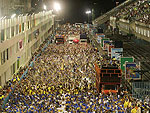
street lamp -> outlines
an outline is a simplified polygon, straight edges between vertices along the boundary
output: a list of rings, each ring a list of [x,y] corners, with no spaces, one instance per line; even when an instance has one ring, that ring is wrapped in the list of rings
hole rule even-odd
[[[45,11],[47,9],[46,5],[44,5],[43,8]]]
[[[89,22],[89,14],[91,14],[91,10],[89,10],[85,12],[88,16],[88,24]]]
[[[57,12],[61,10],[61,7],[59,3],[55,2],[54,4],[54,8]]]
[[[59,23],[60,19],[59,21],[60,17],[59,13],[61,13],[59,11],[61,10],[61,6],[60,3],[56,2],[54,2],[53,7],[56,13],[55,17],[56,15],[56,18],[54,18],[54,22],[55,20],[54,25],[54,29],[58,27],[59,27]]]

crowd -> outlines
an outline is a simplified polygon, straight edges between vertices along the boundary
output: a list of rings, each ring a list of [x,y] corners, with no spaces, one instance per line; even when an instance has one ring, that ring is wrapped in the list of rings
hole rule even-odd
[[[122,9],[121,10],[121,11],[116,14],[116,17],[121,18],[127,20],[134,21],[138,21],[146,24],[150,24],[150,1],[148,0],[139,0],[126,7]]]
[[[4,100],[13,89],[14,88],[17,83],[18,85],[18,83],[20,80],[21,75],[23,74],[26,68],[26,67],[23,68],[21,67],[19,72],[16,74],[14,74],[13,78],[8,80],[4,86],[2,86],[4,87],[0,86],[0,105],[1,107],[2,103]]]
[[[13,74],[12,79],[9,79],[2,88],[2,86],[0,86],[0,113],[2,110],[2,105],[5,98],[7,98],[11,91],[12,92],[17,84],[18,86],[19,84],[19,82],[21,77],[28,67],[28,65],[29,65],[32,60],[33,62],[33,60],[37,54],[41,52],[43,47],[44,47],[45,44],[47,40],[45,40],[38,50],[33,54],[32,53],[32,58],[30,60],[28,64],[23,67],[21,66],[19,69],[19,71]]]
[[[87,25],[83,25],[79,27],[79,24],[78,26],[69,24],[67,24],[69,25],[65,24],[63,25],[59,28],[58,29],[56,34],[64,35],[65,34],[67,36],[74,35],[78,35],[86,33],[87,30],[83,28],[87,28],[85,26]]]
[[[93,64],[98,57],[96,53],[93,48],[89,45],[79,45],[81,44],[71,45],[66,44],[64,45],[60,45],[51,44],[45,51],[40,54],[42,55],[38,57],[34,63],[34,67],[29,69],[27,77],[22,80],[21,84],[17,85],[16,90],[14,91],[5,107],[5,111],[8,112],[32,113],[37,112],[35,113],[41,112],[39,113],[52,112],[67,113],[86,112],[91,113],[89,112],[101,113],[108,112],[123,113],[127,111],[135,113],[142,108],[146,110],[147,108],[141,102],[129,97],[127,94],[123,93],[120,95],[115,95],[109,94],[111,95],[98,94],[95,88],[95,73]]]
[[[34,66],[32,67],[25,66],[24,68],[21,68],[19,72],[15,75],[14,75],[13,79],[9,80],[4,87],[0,89],[0,99],[1,105],[5,97],[13,90],[14,86],[16,86],[15,90],[11,95],[8,101],[5,105],[5,109],[0,109],[0,112],[25,113],[78,113],[76,112],[83,113],[111,113],[109,112],[116,113],[139,113],[143,112],[145,113],[149,113],[149,109],[150,108],[146,107],[150,105],[149,97],[144,102],[140,100],[133,98],[126,92],[121,91],[121,93],[115,94],[109,94],[109,95],[98,93],[95,87],[95,74],[96,76],[94,65],[95,62],[100,63],[100,65],[105,65],[102,63],[106,61],[108,65],[111,62],[111,65],[116,64],[116,61],[108,61],[108,63],[105,58],[99,57],[101,53],[96,51],[91,45],[79,44],[68,44],[66,43],[62,45],[50,44],[43,52],[42,49],[45,43],[44,43],[40,47],[35,53],[31,59],[32,62],[37,54],[41,54],[39,55],[34,62]],[[27,76],[23,78],[19,85],[20,78],[27,68],[28,68]]]

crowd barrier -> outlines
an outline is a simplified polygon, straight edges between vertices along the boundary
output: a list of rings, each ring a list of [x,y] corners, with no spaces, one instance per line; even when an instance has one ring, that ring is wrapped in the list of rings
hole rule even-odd
[[[150,96],[150,82],[133,82],[132,84],[132,88],[133,90],[132,91],[133,97],[144,100],[144,99],[147,95]]]
[[[36,56],[35,56],[34,60],[31,62],[29,66],[26,70],[22,75],[20,78],[20,79],[18,83],[18,84],[16,84],[12,90],[4,100],[2,104],[2,109],[4,109],[5,105],[8,101],[12,93],[14,92],[17,85],[20,84],[20,83],[22,80],[22,79],[26,77],[28,72],[28,68],[33,67],[34,67],[34,62],[37,58],[38,57],[42,54],[40,53]],[[46,49],[51,42],[50,39],[53,37],[49,37],[46,39],[50,38],[49,39],[48,41],[42,49],[42,52]]]

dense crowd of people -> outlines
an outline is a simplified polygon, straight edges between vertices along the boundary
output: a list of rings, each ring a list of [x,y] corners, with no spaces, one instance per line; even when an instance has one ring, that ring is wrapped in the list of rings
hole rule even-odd
[[[61,113],[76,112],[98,112],[102,113],[107,112],[123,113],[127,111],[135,113],[142,108],[146,108],[141,102],[129,97],[127,94],[123,93],[119,95],[115,95],[109,94],[111,95],[98,94],[95,88],[95,74],[94,67],[93,63],[94,63],[97,57],[95,52],[93,48],[89,45],[79,45],[81,44],[71,45],[66,44],[64,45],[59,45],[51,44],[36,60],[34,63],[34,67],[29,69],[27,77],[23,79],[20,85],[17,85],[16,90],[14,91],[5,107],[6,112],[20,112],[24,113],[25,112],[29,113],[38,112],[57,112]]]
[[[111,65],[117,64],[115,60],[107,62],[105,58],[99,57],[102,55],[96,49],[89,44],[70,44],[66,43],[61,45],[51,44],[47,46],[43,52],[42,49],[45,43],[44,43],[40,47],[35,53],[31,59],[34,63],[33,67],[26,66],[19,71],[16,75],[14,75],[13,79],[8,81],[4,87],[0,89],[0,96],[3,98],[0,98],[1,106],[5,97],[13,90],[14,86],[16,86],[15,90],[10,96],[9,100],[5,105],[5,109],[0,109],[0,112],[25,113],[75,113],[79,112],[83,113],[111,113],[109,112],[118,113],[139,113],[143,112],[145,113],[149,113],[150,101],[148,97],[143,101],[133,98],[126,92],[121,91],[117,94],[111,94],[113,93],[106,94],[102,94],[97,92],[96,88],[95,79],[96,71],[95,73],[94,63],[96,62],[100,64],[100,65],[104,65],[104,61],[108,66],[112,61]],[[27,68],[28,68],[27,76],[23,77],[20,83],[18,83],[22,74],[24,73]],[[39,54],[35,61],[32,60]]]
[[[148,0],[137,0],[139,1],[135,2],[128,6],[122,9],[121,10],[121,11],[116,14],[116,17],[126,19],[124,20],[137,21],[147,24],[150,24],[150,1]]]
[[[13,91],[16,85],[20,85],[19,84],[20,79],[23,74],[28,68],[28,66],[35,57],[36,55],[43,51],[42,50],[42,49],[47,41],[46,39],[43,43],[43,45],[42,43],[40,47],[33,55],[32,53],[32,58],[30,60],[28,64],[23,67],[22,66],[20,67],[18,72],[14,74],[13,73],[12,79],[9,79],[2,88],[2,86],[0,86],[0,113],[2,109],[2,105],[5,99],[6,98],[7,98],[9,94]]]

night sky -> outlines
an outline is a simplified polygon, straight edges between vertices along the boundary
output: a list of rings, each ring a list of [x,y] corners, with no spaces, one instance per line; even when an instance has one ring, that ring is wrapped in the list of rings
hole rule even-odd
[[[95,18],[101,15],[110,10],[114,7],[116,6],[116,2],[122,3],[122,2],[126,0],[32,0],[32,6],[35,7],[36,11],[41,10],[42,10],[43,5],[41,4],[46,4],[48,8],[48,9],[52,9],[53,5],[53,2],[57,1],[58,2],[62,5],[62,11],[60,12],[61,18],[64,18],[65,22],[75,23],[76,22],[83,22],[87,21],[88,18],[86,14],[85,15],[85,11],[89,9],[90,10],[94,9]],[[90,20],[92,20],[92,15],[90,15]],[[34,5],[37,4],[36,6]]]

